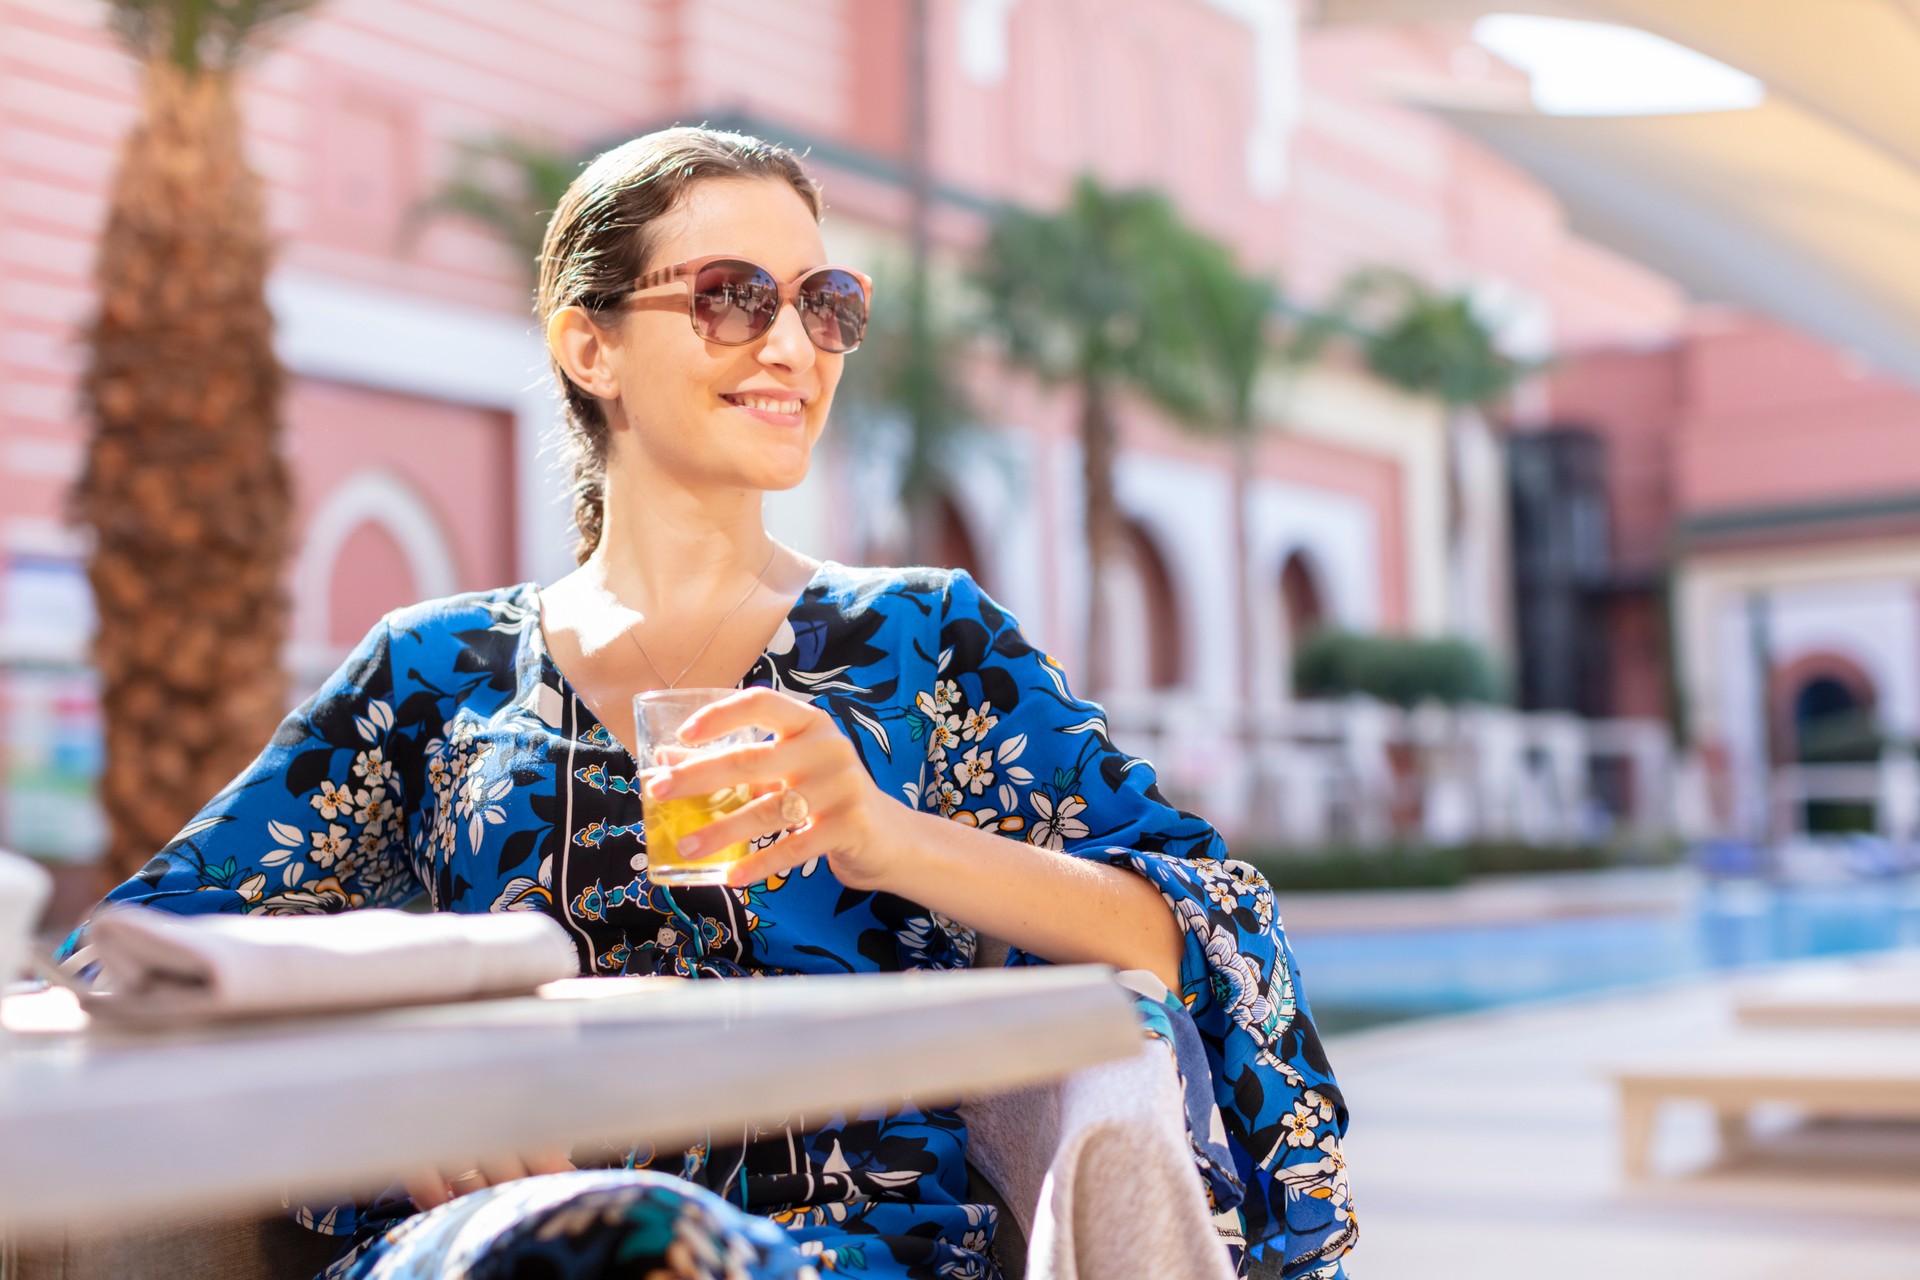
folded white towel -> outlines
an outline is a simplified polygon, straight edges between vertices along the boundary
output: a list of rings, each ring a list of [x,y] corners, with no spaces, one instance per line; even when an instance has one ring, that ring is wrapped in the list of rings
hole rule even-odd
[[[392,1006],[524,993],[545,982],[578,975],[577,954],[563,927],[551,917],[529,911],[471,915],[370,910],[323,916],[182,916],[145,907],[117,906],[101,910],[88,927],[91,956],[101,966],[95,989],[82,1000],[89,1013],[102,1018],[150,1024]]]

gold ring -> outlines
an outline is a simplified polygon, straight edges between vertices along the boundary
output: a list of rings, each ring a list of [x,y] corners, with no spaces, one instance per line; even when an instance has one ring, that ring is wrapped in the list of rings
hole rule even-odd
[[[779,812],[783,822],[789,829],[797,827],[806,822],[810,813],[810,806],[804,796],[793,790],[786,790],[782,793]]]

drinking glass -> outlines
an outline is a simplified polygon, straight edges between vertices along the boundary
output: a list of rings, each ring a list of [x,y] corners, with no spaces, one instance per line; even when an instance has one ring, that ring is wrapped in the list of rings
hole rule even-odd
[[[693,747],[682,742],[678,733],[683,723],[701,708],[740,692],[736,689],[683,689],[647,691],[634,697],[638,764],[649,875],[655,883],[673,886],[724,884],[734,865],[748,854],[748,841],[738,841],[693,859],[680,854],[678,840],[745,806],[752,797],[745,781],[702,794],[653,799],[644,788],[650,774],[663,768],[706,757],[759,740],[765,735],[755,728],[739,729]]]

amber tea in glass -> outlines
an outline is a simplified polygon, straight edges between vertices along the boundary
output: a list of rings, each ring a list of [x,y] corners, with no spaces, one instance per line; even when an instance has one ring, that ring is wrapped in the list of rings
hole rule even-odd
[[[648,874],[655,883],[671,886],[725,884],[734,865],[748,855],[748,841],[738,841],[693,859],[679,853],[678,840],[745,806],[752,797],[745,781],[702,795],[653,799],[644,788],[649,775],[659,769],[715,754],[759,740],[763,736],[754,729],[737,730],[695,747],[680,742],[679,727],[699,709],[738,692],[734,689],[653,690],[636,696],[634,704]]]

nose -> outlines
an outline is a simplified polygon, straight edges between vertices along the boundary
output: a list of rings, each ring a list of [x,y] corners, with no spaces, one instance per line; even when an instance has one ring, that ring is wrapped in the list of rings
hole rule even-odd
[[[758,359],[763,365],[791,372],[803,372],[811,368],[818,352],[806,334],[797,306],[790,303],[781,306],[759,349]]]

